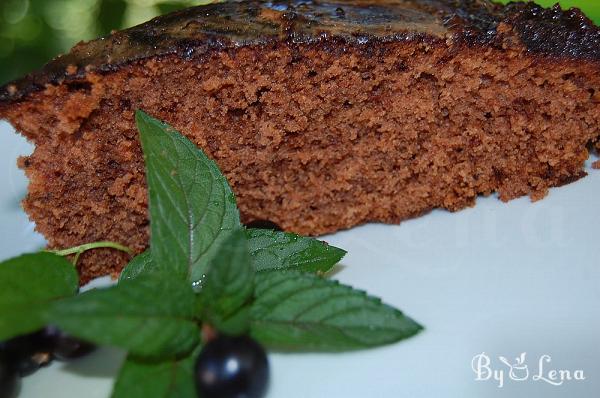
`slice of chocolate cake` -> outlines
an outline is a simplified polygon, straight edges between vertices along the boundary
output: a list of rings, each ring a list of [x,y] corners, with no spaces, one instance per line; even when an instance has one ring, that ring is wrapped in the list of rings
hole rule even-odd
[[[270,2],[244,1],[208,5],[180,11],[94,41],[77,45],[71,52],[52,61],[41,70],[0,89],[0,114],[36,145],[34,154],[20,161],[31,181],[24,208],[54,248],[100,240],[118,241],[142,252],[148,241],[147,201],[142,158],[133,113],[139,108],[175,126],[217,161],[236,192],[244,221],[269,220],[288,230],[306,234],[323,234],[370,221],[396,223],[438,207],[454,211],[474,204],[477,196],[497,192],[502,201],[526,195],[539,200],[552,188],[584,176],[583,164],[600,135],[600,30],[578,10],[544,9],[531,3],[515,3],[505,6],[482,0],[393,0],[337,2],[303,1]],[[120,269],[126,260],[124,254],[99,250],[86,253],[80,261],[83,280]]]

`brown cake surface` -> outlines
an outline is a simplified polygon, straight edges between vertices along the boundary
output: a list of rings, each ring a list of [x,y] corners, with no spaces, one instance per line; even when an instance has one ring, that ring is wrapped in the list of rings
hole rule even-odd
[[[142,252],[148,241],[147,199],[141,151],[133,116],[138,108],[173,125],[217,161],[236,193],[243,221],[267,219],[297,233],[319,235],[371,221],[395,223],[439,207],[454,211],[474,204],[477,196],[496,192],[503,201],[526,195],[539,200],[551,188],[583,177],[583,166],[600,135],[600,30],[577,10],[545,9],[528,2],[503,6],[483,0],[398,0],[394,1],[282,2],[230,2],[187,9],[76,47],[29,76],[0,88],[0,117],[6,118],[37,147],[32,155],[19,162],[31,180],[24,208],[53,247],[66,247],[99,240],[114,240]],[[102,274],[119,272],[128,257],[107,249],[85,253],[80,262],[82,282]]]

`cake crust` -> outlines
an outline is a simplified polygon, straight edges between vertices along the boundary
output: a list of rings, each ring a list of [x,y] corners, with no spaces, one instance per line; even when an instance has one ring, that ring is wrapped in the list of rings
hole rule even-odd
[[[545,9],[526,2],[502,6],[486,1],[403,0],[372,2],[236,2],[215,4],[174,13],[96,41],[81,44],[33,74],[0,89],[0,113],[37,146],[33,154],[19,161],[31,181],[24,207],[54,249],[101,240],[114,240],[141,252],[147,247],[149,229],[143,161],[133,115],[138,108],[174,126],[218,163],[235,191],[243,221],[270,220],[290,231],[316,236],[371,221],[396,223],[438,207],[454,211],[473,205],[478,195],[496,194],[506,201],[524,195],[540,200],[550,188],[582,178],[589,148],[600,139],[600,62],[599,29],[577,10]],[[85,253],[79,260],[82,282],[107,273],[117,274],[128,259],[125,254],[103,249]]]
[[[484,46],[502,48],[508,46],[523,47],[529,53],[566,59],[600,62],[600,30],[578,9],[563,10],[558,4],[548,10],[531,2],[515,2],[505,6],[486,0],[384,0],[314,1],[294,0],[267,2],[255,1],[232,1],[190,8],[154,19],[146,23],[93,41],[80,43],[67,54],[59,56],[37,71],[23,78],[0,87],[0,106],[21,100],[33,92],[43,90],[46,86],[84,79],[89,72],[108,73],[140,60],[171,55],[186,59],[205,56],[212,51],[242,46],[267,45],[283,41],[295,44],[320,43],[336,48],[340,42],[349,44],[397,41],[418,41],[433,43],[448,40],[470,46]]]

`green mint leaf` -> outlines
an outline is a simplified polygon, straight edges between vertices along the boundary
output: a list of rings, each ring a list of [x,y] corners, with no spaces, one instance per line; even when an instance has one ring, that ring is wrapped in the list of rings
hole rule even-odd
[[[251,256],[256,270],[261,271],[273,269],[284,269],[315,273],[319,272],[323,273],[327,272],[345,256],[345,251],[315,239],[301,236],[295,234],[261,229],[248,229],[247,233]]]
[[[127,350],[133,355],[152,358],[170,358],[189,353],[198,343],[200,331],[194,319],[196,299],[189,282],[157,273],[143,276],[131,281],[126,280],[113,287],[88,291],[72,298],[56,302],[51,311],[49,321],[68,333],[88,341],[103,345],[117,346]]]
[[[196,396],[193,371],[195,361],[199,353],[199,347],[191,355],[179,360],[170,360],[158,362],[148,362],[130,355],[128,356],[121,369],[113,389],[112,398],[183,398]]]
[[[252,308],[251,334],[264,344],[274,347],[295,350],[338,351],[360,349],[392,343],[413,336],[423,328],[400,311],[382,303],[380,299],[368,296],[365,292],[314,275],[292,271],[267,271],[256,274],[255,301]]]
[[[295,270],[314,273],[326,273],[345,256],[346,251],[313,238],[305,237],[290,233],[258,229],[246,229],[246,235],[252,263],[256,271],[262,271],[274,269],[287,270]],[[134,278],[141,274],[155,269],[152,260],[149,249],[147,251],[133,258],[123,271],[120,277],[121,280]]]
[[[206,273],[208,265],[214,258],[221,244],[231,231],[240,226],[239,215],[234,195],[225,178],[219,170],[215,162],[211,160],[188,139],[165,124],[140,111],[136,111],[136,120],[139,131],[146,164],[146,177],[148,188],[152,255],[157,267],[164,268],[167,272],[195,282],[200,281]]]
[[[74,295],[78,289],[78,275],[72,264],[62,257],[51,253],[42,252],[33,254],[26,254],[0,263],[0,342],[16,336],[35,331],[45,326],[47,310],[55,300]]]
[[[226,318],[224,317],[215,316],[207,317],[208,322],[216,328],[220,332],[232,336],[237,336],[247,334],[250,328],[250,324],[251,320],[250,316],[251,310],[251,305],[243,306],[235,313]]]
[[[152,260],[152,255],[149,249],[133,258],[122,271],[118,281],[130,280],[134,279],[141,275],[151,271],[156,270],[153,265]]]
[[[237,334],[244,333],[249,328],[249,319],[246,312],[240,311],[252,299],[254,288],[254,269],[251,263],[245,232],[242,228],[229,235],[231,236],[223,242],[209,268],[204,283],[204,287],[201,292],[201,299],[204,305],[204,312],[206,320],[222,332],[229,334]]]

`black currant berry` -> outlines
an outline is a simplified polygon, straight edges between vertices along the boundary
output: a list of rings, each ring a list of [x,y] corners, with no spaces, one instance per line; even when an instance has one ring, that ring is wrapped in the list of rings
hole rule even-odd
[[[63,361],[80,358],[90,353],[95,350],[95,346],[91,344],[72,337],[53,327],[49,327],[31,334],[17,337],[3,343],[1,348],[10,364],[10,365],[20,377],[25,377],[34,373],[40,368],[50,364],[54,358]]]
[[[11,366],[19,376],[24,377],[28,376],[34,373],[41,367],[51,364],[52,356],[50,352],[51,348],[44,334],[44,330],[27,335],[19,336],[4,343],[4,353]]]
[[[195,368],[196,385],[199,397],[206,398],[259,398],[265,395],[267,388],[269,376],[269,366],[265,351],[257,342],[247,336],[237,337],[220,336],[205,345],[197,360]]]
[[[87,355],[94,351],[97,348],[92,344],[71,336],[54,327],[49,326],[45,330],[45,334],[51,346],[51,353],[55,359],[62,361],[77,359]]]
[[[271,221],[267,220],[255,220],[246,224],[247,229],[248,228],[261,229],[265,229],[278,231],[282,231],[282,228],[277,224]]]
[[[3,354],[5,353],[0,352],[0,398],[11,398],[15,397],[17,392],[19,379],[17,373],[11,365],[10,360]]]

